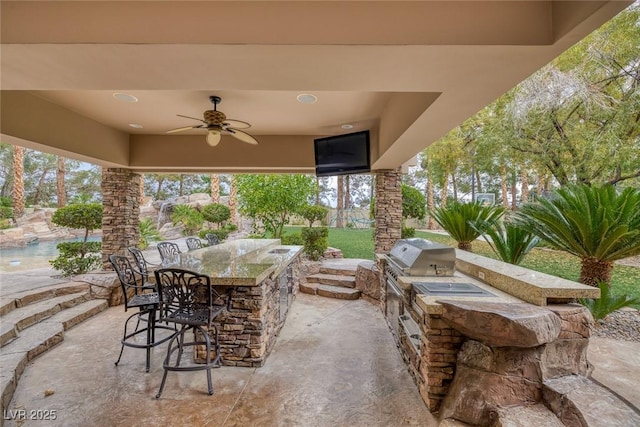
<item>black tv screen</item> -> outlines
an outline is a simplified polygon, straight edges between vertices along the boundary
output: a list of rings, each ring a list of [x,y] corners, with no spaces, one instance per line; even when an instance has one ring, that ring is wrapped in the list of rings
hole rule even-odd
[[[316,170],[316,176],[328,176],[370,172],[370,141],[369,130],[347,134],[316,139],[315,138],[314,143]]]

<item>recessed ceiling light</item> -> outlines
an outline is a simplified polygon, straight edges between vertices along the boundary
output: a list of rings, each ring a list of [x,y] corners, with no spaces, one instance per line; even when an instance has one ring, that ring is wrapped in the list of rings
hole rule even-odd
[[[343,124],[341,127],[341,128],[346,130],[353,129],[354,126],[350,124]]]
[[[138,102],[138,98],[135,97],[135,96],[123,93],[114,93],[113,96],[117,99],[122,101],[127,102],[133,103]]]
[[[143,125],[135,123],[130,123],[129,126],[133,128],[139,129],[143,128]]]
[[[315,95],[309,94],[300,94],[297,96],[297,100],[301,103],[306,104],[312,104],[316,102],[317,102],[317,98]]]

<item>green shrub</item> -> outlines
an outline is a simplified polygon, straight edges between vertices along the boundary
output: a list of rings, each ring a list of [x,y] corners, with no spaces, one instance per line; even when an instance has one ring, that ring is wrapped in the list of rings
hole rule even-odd
[[[231,216],[231,212],[228,206],[216,203],[215,203],[204,206],[202,209],[202,215],[206,221],[217,224],[218,228],[220,228],[222,223],[228,220]]]
[[[328,227],[319,227],[317,228],[304,228],[301,230],[304,248],[304,251],[311,260],[317,260],[321,258],[328,247]]]
[[[281,237],[281,243],[284,245],[303,245],[304,243],[301,232],[295,232],[293,233],[284,233]]]
[[[63,276],[67,277],[88,272],[101,266],[101,242],[64,242],[56,244],[59,251],[59,256],[49,262],[56,270],[61,271]]]
[[[411,227],[408,227],[404,225],[402,225],[401,234],[401,238],[411,238],[415,236],[415,228]]]
[[[61,271],[65,277],[85,273],[92,269],[99,267],[101,262],[101,256],[96,254],[101,251],[101,242],[87,242],[89,231],[100,228],[102,224],[102,218],[103,208],[101,203],[80,203],[78,204],[71,204],[57,210],[52,217],[52,222],[57,225],[77,229],[85,229],[83,241],[79,242],[66,242],[60,243],[56,246],[60,252],[56,259],[49,261],[54,268]]]
[[[13,214],[12,199],[8,197],[0,197],[0,220],[10,219],[13,218]]]
[[[205,220],[201,212],[194,207],[187,205],[175,205],[171,214],[171,218],[173,225],[182,224],[184,228],[183,235],[188,236],[196,234],[196,232],[202,228]]]
[[[253,239],[264,239],[266,238],[265,234],[255,233],[250,233],[244,238]]]
[[[316,205],[306,205],[301,208],[299,214],[308,221],[310,228],[313,227],[313,223],[325,219],[328,213],[328,209],[322,206]]]
[[[229,224],[224,224],[226,225],[222,228],[225,230],[229,232],[232,232],[237,230],[238,228],[235,224],[231,223],[227,223]]]
[[[640,299],[632,297],[628,295],[616,295],[612,293],[609,285],[605,282],[600,282],[598,286],[601,292],[600,299],[579,299],[580,303],[589,309],[595,320],[601,320],[611,313],[621,308],[632,305],[640,301]]]
[[[198,232],[198,236],[202,239],[206,239],[206,235],[208,234],[212,234],[217,236],[220,242],[223,242],[228,236],[229,232],[223,229],[205,229]]]
[[[149,245],[149,241],[158,241],[162,239],[162,237],[154,224],[151,219],[145,218],[139,222],[140,237],[139,246],[142,250],[146,249]]]
[[[471,226],[475,229],[480,232],[499,259],[510,264],[518,265],[523,261],[525,256],[537,245],[540,239],[532,233],[517,226],[507,220],[501,221],[495,219],[490,221],[480,221],[472,222]]]

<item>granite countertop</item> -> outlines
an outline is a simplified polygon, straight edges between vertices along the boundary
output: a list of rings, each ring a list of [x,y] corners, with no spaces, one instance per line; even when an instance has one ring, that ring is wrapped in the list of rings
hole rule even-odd
[[[442,283],[469,283],[475,285],[484,290],[494,295],[492,296],[466,296],[444,295],[435,295],[421,294],[417,296],[416,301],[417,305],[426,313],[431,314],[442,314],[443,309],[442,305],[438,303],[438,300],[475,301],[492,302],[522,303],[525,302],[517,298],[495,288],[471,277],[466,276],[456,271],[453,276],[403,276],[398,278],[399,285],[406,290],[410,289],[413,283],[421,282]]]
[[[286,246],[280,245],[280,239],[238,239],[217,245],[183,253],[173,261],[165,261],[161,266],[186,269],[210,276],[214,285],[235,286],[256,286],[270,276],[276,276],[286,268],[292,260],[302,252],[302,246]]]

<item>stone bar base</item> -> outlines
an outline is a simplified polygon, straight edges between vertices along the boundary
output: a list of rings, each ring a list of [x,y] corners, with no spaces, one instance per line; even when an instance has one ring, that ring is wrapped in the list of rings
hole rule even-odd
[[[222,364],[226,366],[258,367],[263,366],[268,355],[275,344],[277,335],[284,324],[286,313],[281,313],[281,280],[286,280],[291,290],[285,311],[289,306],[299,291],[300,260],[298,256],[278,277],[269,277],[256,286],[232,286],[233,293],[231,310],[220,315],[214,323],[218,329]],[[196,349],[196,361],[202,362],[204,358],[204,347]],[[226,292],[230,287],[216,286],[216,290],[220,293]]]

